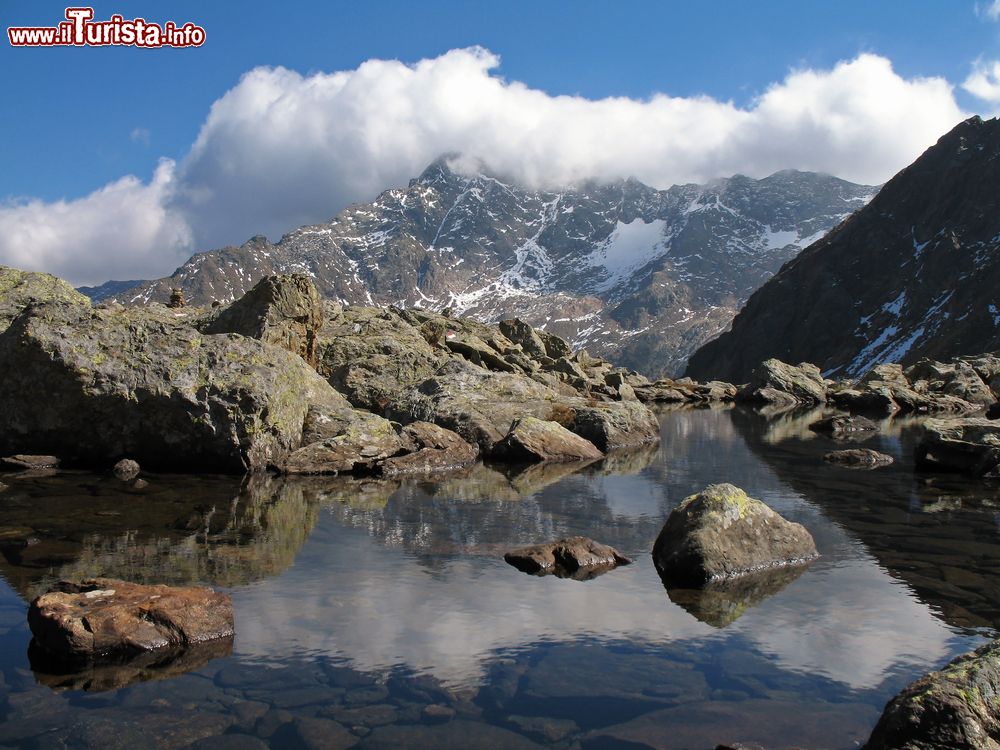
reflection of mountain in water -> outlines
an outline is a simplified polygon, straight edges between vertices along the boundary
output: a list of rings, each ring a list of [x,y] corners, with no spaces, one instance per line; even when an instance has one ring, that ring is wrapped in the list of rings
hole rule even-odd
[[[0,571],[15,590],[28,600],[47,589],[57,579],[104,576],[142,582],[178,584],[200,582],[228,587],[276,575],[291,565],[297,552],[315,524],[319,507],[308,486],[266,476],[251,476],[242,484],[229,478],[195,477],[150,477],[148,490],[139,491],[115,480],[76,474],[62,474],[13,483],[0,510]]]
[[[813,414],[783,417],[782,440],[775,440],[775,425],[759,415],[743,410],[731,411],[733,423],[751,449],[798,492],[858,538],[892,575],[906,582],[926,601],[941,612],[948,623],[961,627],[1000,627],[1000,506],[995,485],[954,475],[914,475],[913,450],[918,434],[919,420],[893,420],[882,424],[882,432],[862,445],[894,456],[895,464],[858,476],[821,460],[824,453],[843,446],[838,441],[787,427],[792,423],[803,425],[817,419]]]

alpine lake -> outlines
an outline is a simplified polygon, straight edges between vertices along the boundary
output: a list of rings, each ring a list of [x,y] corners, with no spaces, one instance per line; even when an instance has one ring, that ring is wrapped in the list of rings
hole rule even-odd
[[[146,486],[127,484],[107,475],[68,471],[0,475],[0,671],[0,747],[55,748],[577,748],[709,750],[720,743],[757,743],[767,748],[856,748],[865,742],[886,702],[907,683],[995,636],[1000,620],[1000,485],[953,476],[914,473],[912,455],[920,423],[894,420],[861,445],[893,455],[893,465],[865,472],[826,464],[822,456],[846,445],[808,430],[820,412],[767,416],[739,408],[660,411],[662,443],[585,466],[557,464],[515,468],[485,464],[451,474],[402,480],[142,474]],[[177,659],[145,656],[127,663],[98,664],[72,671],[36,653],[26,621],[27,603],[59,579],[95,576],[153,583],[210,585],[232,594],[236,619],[236,639],[194,648]],[[700,591],[664,589],[649,553],[669,511],[688,495],[720,481],[733,483],[812,532],[822,556],[811,564]],[[503,562],[508,549],[579,533],[613,546],[636,561],[586,581],[526,575]]]

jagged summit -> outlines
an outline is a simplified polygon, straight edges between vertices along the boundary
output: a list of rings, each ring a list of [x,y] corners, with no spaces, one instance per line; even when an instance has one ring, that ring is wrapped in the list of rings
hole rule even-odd
[[[589,182],[560,190],[529,189],[484,171],[468,174],[461,156],[446,153],[405,186],[386,190],[370,203],[350,206],[328,222],[293,229],[276,244],[257,236],[243,245],[195,255],[169,278],[143,284],[116,297],[127,304],[166,300],[172,287],[180,287],[190,303],[226,302],[246,292],[262,275],[300,271],[312,277],[323,295],[346,303],[442,309],[488,321],[516,316],[649,374],[676,374],[695,347],[728,325],[738,306],[786,261],[866,202],[876,189],[810,173],[778,173],[762,180],[740,177],[658,190],[632,179],[608,183]]]
[[[773,356],[788,362],[811,361],[833,376],[859,376],[879,362],[900,361],[907,364],[925,356],[941,359],[1000,348],[1000,175],[1000,120],[973,117],[956,126],[884,186],[872,202],[819,242],[805,250],[751,297],[729,332],[703,347],[692,359],[688,372],[695,377],[717,377],[739,382],[747,379],[756,363]]]

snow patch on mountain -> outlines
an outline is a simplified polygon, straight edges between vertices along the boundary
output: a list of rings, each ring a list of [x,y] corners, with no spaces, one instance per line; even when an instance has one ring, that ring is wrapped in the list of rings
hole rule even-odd
[[[606,241],[594,249],[586,259],[588,266],[604,269],[605,278],[594,287],[596,292],[606,292],[629,278],[637,271],[649,263],[665,254],[669,248],[668,239],[665,235],[667,222],[661,218],[647,222],[639,217],[628,223],[617,221],[614,229]]]

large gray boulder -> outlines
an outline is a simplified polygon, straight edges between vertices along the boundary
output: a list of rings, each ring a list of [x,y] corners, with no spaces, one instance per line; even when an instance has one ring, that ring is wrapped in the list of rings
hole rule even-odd
[[[939,672],[933,672],[913,682],[887,704],[879,721],[865,746],[867,750],[996,750],[1000,745],[1000,643],[996,640],[971,653],[958,657]]]
[[[217,317],[204,326],[203,331],[211,334],[234,333],[274,344],[300,356],[313,367],[317,366],[318,350],[318,335],[324,320],[323,302],[315,286],[308,276],[301,274],[272,275],[262,279],[248,292],[219,313]]]
[[[963,418],[927,420],[921,439],[916,449],[916,463],[919,468],[930,470],[957,471],[975,476],[1000,477],[1000,422],[985,418]]]
[[[665,584],[681,586],[696,586],[775,568],[807,562],[818,556],[813,538],[803,526],[786,520],[762,502],[749,497],[743,490],[730,484],[711,485],[699,493],[688,497],[671,512],[654,545],[652,559]]]
[[[302,446],[303,427],[310,412],[329,429],[342,430],[359,418],[358,413],[300,357],[274,345],[239,335],[205,335],[163,307],[137,308],[92,308],[88,305],[56,302],[30,307],[0,337],[0,411],[5,417],[0,426],[0,454],[18,452],[50,453],[71,460],[106,465],[125,455],[150,468],[239,472],[263,468]]]
[[[750,382],[736,393],[737,400],[745,402],[766,404],[782,407],[807,406],[826,403],[826,384],[818,367],[809,363],[802,363],[796,366],[788,364],[772,358],[765,361],[754,370]]]

